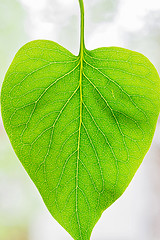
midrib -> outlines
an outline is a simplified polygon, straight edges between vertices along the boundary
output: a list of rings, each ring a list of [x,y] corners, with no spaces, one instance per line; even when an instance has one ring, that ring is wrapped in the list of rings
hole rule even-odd
[[[80,151],[80,145],[81,137],[82,119],[82,106],[83,102],[82,87],[83,70],[83,66],[84,48],[85,48],[84,43],[84,9],[83,0],[79,0],[81,16],[81,32],[80,49],[79,57],[80,61],[80,69],[79,82],[80,96],[79,94],[80,100],[79,112],[80,116],[79,121],[78,140],[77,153],[77,158],[76,175],[76,214],[79,230],[80,235],[80,239],[82,240],[81,226],[80,225],[78,209],[78,197],[79,179],[79,169]]]
[[[81,236],[81,231],[79,219],[78,208],[78,196],[79,180],[78,178],[79,174],[79,167],[80,151],[80,145],[81,135],[82,119],[82,106],[83,102],[82,87],[83,68],[83,60],[84,50],[84,46],[85,45],[81,44],[80,57],[80,71],[79,82],[80,96],[79,94],[80,98],[80,102],[79,111],[80,117],[79,124],[78,139],[77,156],[77,161],[76,178],[76,214],[79,227],[80,234]]]

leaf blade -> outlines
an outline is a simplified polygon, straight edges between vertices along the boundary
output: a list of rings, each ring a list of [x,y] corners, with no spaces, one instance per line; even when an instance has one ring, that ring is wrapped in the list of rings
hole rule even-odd
[[[2,114],[5,127],[15,151],[26,170],[38,189],[47,207],[53,216],[71,235],[75,239],[89,240],[93,228],[104,210],[112,204],[125,190],[143,159],[151,143],[159,111],[159,96],[160,88],[159,77],[154,67],[143,55],[121,48],[103,48],[90,51],[85,49],[83,57],[77,57],[56,43],[50,41],[42,40],[29,43],[20,49],[7,73],[2,89]]]

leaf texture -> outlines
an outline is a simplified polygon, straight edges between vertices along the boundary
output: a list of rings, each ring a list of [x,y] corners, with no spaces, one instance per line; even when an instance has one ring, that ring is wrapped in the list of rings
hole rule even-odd
[[[2,114],[5,128],[17,155],[26,170],[38,189],[48,209],[53,216],[71,235],[76,240],[88,240],[95,225],[104,210],[119,198],[125,190],[136,172],[151,144],[160,108],[160,83],[158,73],[148,59],[139,53],[117,47],[101,48],[90,51],[85,49],[82,57],[77,57],[56,43],[45,40],[37,40],[29,43],[22,47],[16,55],[6,75],[2,88]]]

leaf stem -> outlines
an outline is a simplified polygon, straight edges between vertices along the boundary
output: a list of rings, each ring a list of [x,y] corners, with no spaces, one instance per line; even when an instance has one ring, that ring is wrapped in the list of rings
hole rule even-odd
[[[81,35],[80,44],[80,50],[79,55],[83,56],[83,52],[85,47],[84,38],[84,5],[83,0],[79,0],[80,9],[81,19],[81,25],[80,30],[81,28],[80,32],[81,30],[81,34],[80,37]]]

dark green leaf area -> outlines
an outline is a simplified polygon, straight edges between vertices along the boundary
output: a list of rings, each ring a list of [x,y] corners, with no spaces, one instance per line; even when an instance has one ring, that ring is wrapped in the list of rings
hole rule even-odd
[[[102,48],[91,51],[85,50],[82,56],[75,56],[71,53],[56,43],[44,40],[30,42],[22,47],[16,55],[6,75],[2,88],[2,114],[5,128],[15,151],[19,159],[38,189],[48,209],[53,216],[71,235],[76,240],[89,240],[93,228],[103,212],[107,208],[119,198],[127,187],[141,163],[151,144],[160,108],[160,82],[158,74],[154,67],[147,58],[140,54],[132,51],[116,47]]]

